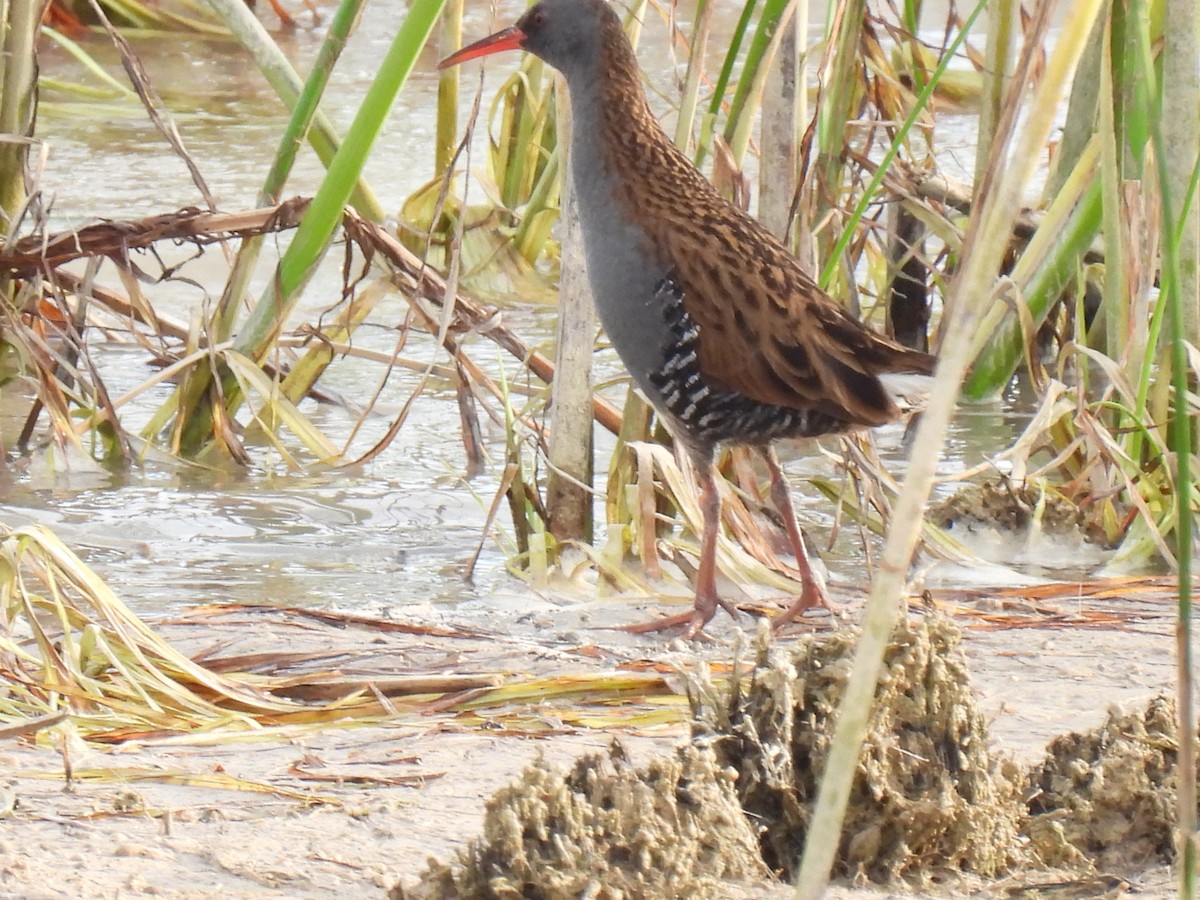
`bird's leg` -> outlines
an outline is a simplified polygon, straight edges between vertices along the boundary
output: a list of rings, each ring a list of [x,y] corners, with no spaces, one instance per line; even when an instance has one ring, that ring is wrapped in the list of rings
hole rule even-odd
[[[773,447],[767,446],[761,449],[767,465],[771,481],[770,491],[772,500],[784,522],[800,574],[802,587],[800,594],[792,605],[774,621],[773,625],[776,629],[794,619],[810,607],[819,606],[833,610],[820,577],[812,570],[806,547],[798,526],[788,486]]]
[[[697,474],[700,481],[700,500],[703,517],[703,529],[701,539],[699,569],[697,577],[693,615],[683,635],[689,639],[695,637],[713,617],[718,604],[737,620],[738,615],[734,606],[719,596],[716,587],[716,545],[718,536],[721,505],[719,489],[714,473],[714,463],[710,460],[696,461]]]
[[[696,583],[696,595],[692,612],[662,618],[648,623],[625,626],[621,629],[632,633],[647,633],[661,631],[684,625],[683,637],[688,640],[700,636],[704,626],[713,618],[718,604],[737,620],[738,616],[735,606],[719,596],[716,587],[716,547],[721,507],[720,494],[714,472],[714,464],[711,452],[704,454],[692,452],[691,459],[699,480],[702,527],[699,568]]]

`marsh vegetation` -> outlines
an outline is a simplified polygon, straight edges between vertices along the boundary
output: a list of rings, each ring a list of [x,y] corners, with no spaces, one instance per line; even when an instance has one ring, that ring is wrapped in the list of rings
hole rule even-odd
[[[153,584],[149,613],[207,600],[215,588],[245,602],[269,597],[366,614],[403,610],[397,589],[444,609],[514,590],[503,571],[537,589],[672,602],[690,589],[700,517],[690,474],[672,454],[669,436],[584,317],[582,343],[555,330],[557,303],[575,303],[579,240],[563,216],[567,109],[550,70],[534,58],[434,75],[435,59],[516,16],[518,2],[490,11],[464,0],[413,0],[401,16],[358,1],[253,11],[241,0],[4,3],[0,163],[0,470],[4,671],[21,673],[1,694],[3,718],[58,727],[66,709],[83,736],[387,716],[397,702],[366,694],[316,714],[258,684],[215,676],[158,642],[99,574],[110,561],[117,588]],[[748,205],[851,310],[877,327],[940,356],[938,387],[918,428],[796,449],[790,461],[837,580],[872,589],[851,697],[867,703],[914,557],[972,568],[986,555],[971,533],[1015,524],[1034,561],[1046,533],[1066,529],[1100,554],[1078,580],[1161,572],[1178,590],[1179,717],[1190,723],[1190,618],[1200,287],[1196,9],[1186,0],[1017,4],[835,3],[634,0],[624,10],[658,111],[679,145],[731,200]],[[717,564],[757,615],[772,616],[797,585],[763,505],[764,473],[737,451],[722,460],[726,511]],[[275,527],[294,561],[262,578],[252,536]],[[487,681],[416,687],[408,693],[463,714],[456,692],[503,689]],[[1195,791],[1187,777],[1178,785],[1183,834],[1194,832]],[[139,567],[140,546],[163,537],[168,559]],[[508,704],[549,689],[541,683],[481,702]],[[1191,728],[1181,729],[1182,771],[1191,772]],[[605,697],[639,689],[614,682],[591,687]],[[944,501],[937,517],[922,514],[931,489]],[[1047,550],[1040,571],[1060,569],[1059,550]],[[62,542],[83,546],[93,571]],[[949,464],[936,469],[950,427]]]

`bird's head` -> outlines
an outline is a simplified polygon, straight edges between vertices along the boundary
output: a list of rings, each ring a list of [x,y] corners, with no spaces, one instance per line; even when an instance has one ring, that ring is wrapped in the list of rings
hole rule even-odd
[[[532,53],[560,71],[567,72],[593,59],[598,51],[601,34],[608,18],[618,22],[616,15],[605,0],[543,0],[530,9],[512,26],[463,48],[440,62],[438,68],[443,69],[476,58],[507,50],[519,49]]]

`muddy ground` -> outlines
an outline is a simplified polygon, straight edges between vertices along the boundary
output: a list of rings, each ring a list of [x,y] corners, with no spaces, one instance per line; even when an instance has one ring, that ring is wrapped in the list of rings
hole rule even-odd
[[[406,716],[396,725],[329,729],[283,740],[271,736],[210,745],[194,740],[127,743],[110,749],[75,744],[67,749],[77,779],[65,788],[61,752],[11,738],[0,744],[0,897],[381,897],[398,881],[412,884],[430,856],[447,859],[480,831],[484,801],[539,755],[566,765],[585,752],[604,750],[615,730],[638,762],[668,750],[686,738],[687,725],[602,729],[567,724],[549,704],[536,727],[512,728],[509,719],[464,721],[451,715]],[[1166,580],[1109,581],[1101,593],[1070,585],[1003,592],[935,592],[930,602],[962,627],[972,685],[995,747],[1027,766],[1039,760],[1054,735],[1099,726],[1112,704],[1139,705],[1174,688],[1172,597]],[[612,631],[598,625],[645,620],[655,607],[631,599],[583,603],[562,596],[530,594],[524,611],[435,613],[432,618],[478,635],[451,638],[385,632],[366,626],[339,626],[271,611],[159,623],[162,632],[188,652],[231,656],[265,651],[320,652],[320,667],[368,677],[399,671],[538,674],[605,672],[638,660],[688,664],[699,656],[728,660],[736,629],[724,615],[709,628],[714,641],[697,647]],[[1174,895],[1169,867],[1128,859],[1112,870],[1064,881],[1028,872],[991,882],[966,881],[936,889],[945,896],[1098,896],[1130,889],[1146,897]],[[168,782],[169,772],[230,776],[271,786],[274,794]],[[934,888],[842,884],[830,896],[932,895]],[[728,887],[729,897],[789,897],[787,887],[765,881]],[[862,598],[834,587],[849,622],[861,611]],[[91,769],[124,771],[134,776],[128,783],[86,779]],[[819,614],[794,633],[848,627]],[[311,803],[285,795],[288,790],[317,793],[331,802]]]

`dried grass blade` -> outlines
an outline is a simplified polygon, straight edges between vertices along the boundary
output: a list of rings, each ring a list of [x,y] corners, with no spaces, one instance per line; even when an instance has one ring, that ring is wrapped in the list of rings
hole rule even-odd
[[[284,393],[280,383],[272,379],[249,358],[230,348],[221,355],[223,359],[242,386],[243,393],[248,396],[251,389],[263,399],[263,407],[254,413],[254,420],[262,427],[262,433],[274,442],[281,453],[285,453],[284,449],[274,438],[274,422],[279,421],[285,424],[318,459],[321,463],[332,464],[341,458],[340,452],[311,422]]]
[[[223,718],[230,714],[194,692],[197,688],[246,712],[283,712],[295,707],[249,684],[211,672],[184,656],[130,611],[111,589],[49,530],[38,524],[12,530],[0,529],[0,552],[7,562],[10,578],[15,575],[21,583],[4,585],[5,605],[20,601],[36,634],[45,634],[42,625],[46,613],[62,624],[66,635],[94,615],[96,624],[105,632],[97,647],[112,664],[119,666],[128,680],[124,689],[143,696],[150,686],[158,690],[150,708],[161,709],[166,700],[180,708]],[[46,657],[64,679],[72,672],[60,653],[49,646]],[[51,593],[48,598],[35,593],[24,580],[26,568]],[[94,679],[89,687],[101,691],[100,695],[83,694],[102,704],[113,700]]]
[[[223,790],[273,795],[302,801],[307,804],[342,805],[342,801],[336,796],[292,789],[215,772],[201,773],[187,771],[132,767],[125,768],[94,767],[85,769],[75,769],[72,773],[73,780],[91,783],[128,783],[149,782],[193,787],[207,791]],[[63,778],[63,772],[35,772],[25,773],[27,777],[54,780]]]

